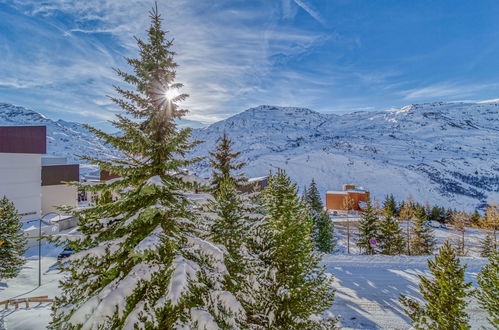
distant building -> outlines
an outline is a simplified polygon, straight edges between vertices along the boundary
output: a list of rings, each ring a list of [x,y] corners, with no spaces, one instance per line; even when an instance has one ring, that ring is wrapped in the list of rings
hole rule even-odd
[[[261,176],[263,177],[258,177],[250,178],[245,182],[238,185],[237,189],[239,192],[246,193],[251,193],[261,191],[267,187],[268,185],[268,176]]]
[[[343,190],[339,191],[326,191],[326,210],[337,210],[346,211],[347,209],[348,201],[350,201],[350,210],[361,210],[361,205],[368,200],[370,195],[369,192],[360,187],[358,188],[352,184],[343,184]]]
[[[65,184],[65,182],[79,182],[79,164],[67,164],[67,159],[63,157],[56,157],[50,158],[46,158],[42,158],[41,176],[42,196],[42,213],[45,214],[53,212],[59,213],[56,207],[62,205],[74,207],[78,207],[77,187]]]
[[[39,219],[45,214],[52,212],[57,212],[55,207],[60,205],[77,206],[77,189],[73,187],[68,187],[62,182],[79,181],[79,165],[67,165],[65,158],[46,158],[42,156],[46,151],[46,126],[0,126],[0,197],[7,196],[15,205],[20,215],[22,220],[32,220]]]

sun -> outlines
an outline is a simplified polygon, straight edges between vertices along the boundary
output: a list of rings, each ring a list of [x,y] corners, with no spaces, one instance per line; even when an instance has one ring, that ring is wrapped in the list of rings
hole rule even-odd
[[[178,89],[172,88],[168,88],[166,92],[164,94],[166,98],[170,101],[172,100],[179,95],[179,93]]]

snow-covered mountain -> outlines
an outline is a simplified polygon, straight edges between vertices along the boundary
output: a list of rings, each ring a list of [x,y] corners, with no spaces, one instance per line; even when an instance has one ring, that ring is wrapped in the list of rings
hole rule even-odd
[[[43,125],[47,126],[47,156],[60,156],[67,157],[70,163],[83,163],[77,155],[91,156],[105,158],[114,158],[120,154],[111,147],[106,145],[80,124],[61,120],[54,121],[35,111],[19,106],[4,103],[0,103],[0,125],[7,126],[19,126],[23,125],[30,126]],[[80,165],[80,174],[87,174],[96,170],[96,167],[84,163]]]
[[[240,159],[248,163],[245,171],[248,176],[261,176],[278,168],[284,168],[301,187],[315,179],[321,192],[341,189],[342,183],[354,183],[371,191],[375,198],[380,199],[392,192],[399,200],[412,195],[416,200],[461,209],[472,209],[491,199],[499,200],[499,103],[444,103],[440,102],[407,106],[402,108],[376,112],[358,112],[341,115],[325,114],[302,108],[267,106],[256,107],[202,129],[194,129],[194,138],[205,141],[192,152],[197,156],[206,156],[209,150],[213,150],[219,137],[225,130],[234,142],[234,149],[242,152]],[[194,168],[202,176],[209,176],[208,162],[204,160]]]
[[[247,176],[262,176],[278,168],[284,168],[301,187],[315,179],[321,192],[340,189],[343,183],[354,183],[371,191],[375,198],[382,199],[386,194],[393,193],[399,200],[412,195],[417,201],[457,208],[472,209],[491,199],[499,200],[499,102],[483,103],[438,103],[412,105],[402,108],[376,112],[358,112],[341,115],[323,114],[305,108],[262,106],[250,109],[208,127],[193,130],[193,138],[206,141],[195,148],[192,154],[198,156],[206,156],[215,146],[222,133],[226,131],[234,142],[234,148],[242,152],[240,159],[248,163],[245,169]],[[108,158],[119,156],[117,152],[100,141],[80,124],[60,120],[54,121],[33,110],[7,104],[0,104],[0,125],[46,125],[48,134],[48,155],[68,157],[71,162],[80,162],[76,155],[88,155]],[[204,160],[192,168],[201,176],[210,176],[208,161]],[[92,169],[82,163],[82,173],[87,173]]]

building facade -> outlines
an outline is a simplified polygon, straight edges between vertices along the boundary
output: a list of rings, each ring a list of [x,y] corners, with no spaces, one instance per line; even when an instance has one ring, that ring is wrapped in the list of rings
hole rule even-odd
[[[361,203],[366,202],[370,197],[369,192],[361,188],[356,188],[353,184],[343,185],[343,190],[339,191],[326,191],[326,210],[337,210],[341,211],[354,210],[358,211],[361,210]]]
[[[22,220],[27,220],[40,219],[42,210],[41,203],[42,188],[41,187],[41,162],[42,154],[46,153],[46,126],[14,127],[8,127],[0,127],[0,197],[7,196],[15,205],[20,215]]]
[[[51,212],[58,212],[56,206],[64,205],[71,206],[77,206],[77,188],[69,187],[63,182],[79,181],[79,165],[66,164],[66,158],[45,158],[41,155],[46,153],[47,144],[46,139],[46,126],[0,126],[0,197],[7,196],[15,205],[22,220],[26,221],[39,219],[44,215]]]

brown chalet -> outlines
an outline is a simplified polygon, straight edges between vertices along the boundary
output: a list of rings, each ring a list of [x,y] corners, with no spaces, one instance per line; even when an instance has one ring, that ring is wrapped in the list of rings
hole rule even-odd
[[[343,184],[343,190],[339,191],[326,191],[326,210],[337,210],[346,211],[348,208],[348,204],[350,204],[350,210],[361,210],[361,206],[359,204],[368,200],[370,195],[369,192],[361,188],[358,188],[351,184]]]

